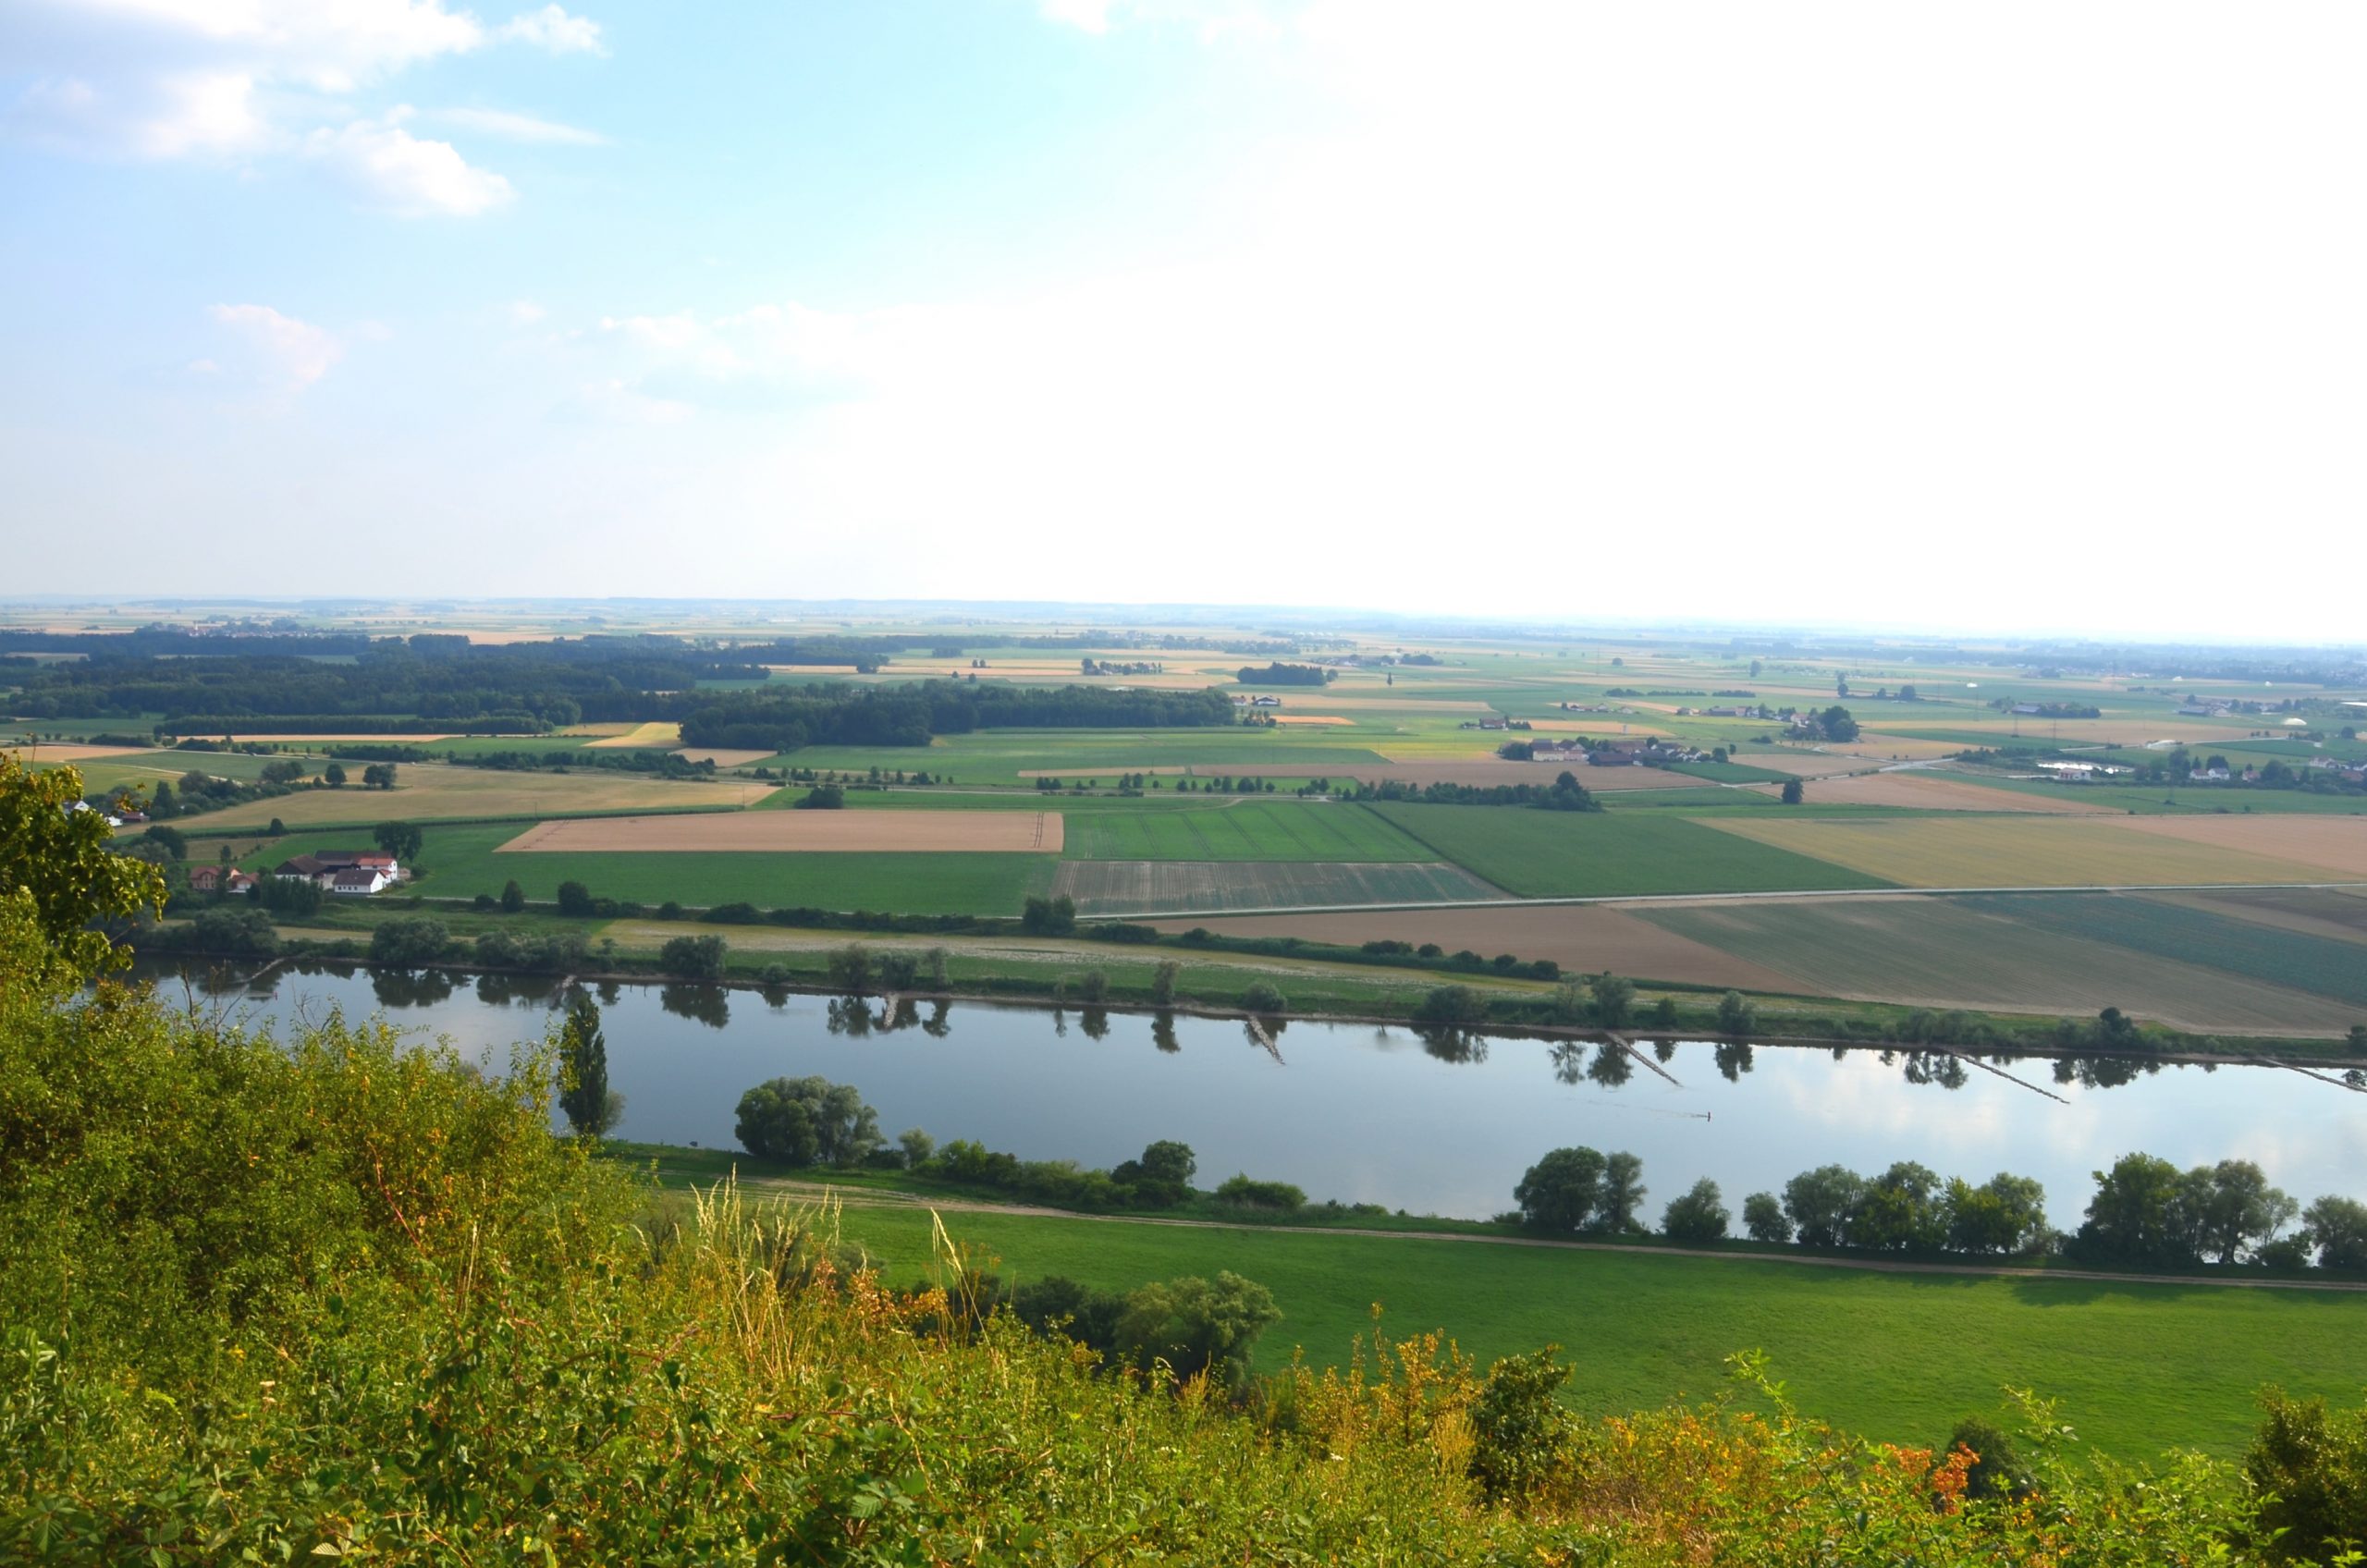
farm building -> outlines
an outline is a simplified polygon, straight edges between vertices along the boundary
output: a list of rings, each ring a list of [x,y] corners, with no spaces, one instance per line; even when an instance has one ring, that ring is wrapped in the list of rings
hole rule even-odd
[[[242,870],[216,865],[200,865],[191,868],[187,876],[190,888],[199,893],[209,893],[218,890],[227,893],[242,892],[254,885],[258,877]]]
[[[379,851],[328,850],[296,855],[276,866],[271,874],[276,877],[310,880],[325,889],[348,890],[335,888],[340,874],[350,871],[367,871],[378,876],[380,888],[399,879],[400,869],[394,856]]]
[[[388,885],[391,879],[376,868],[355,866],[337,871],[328,884],[328,890],[338,895],[365,896],[376,893]]]

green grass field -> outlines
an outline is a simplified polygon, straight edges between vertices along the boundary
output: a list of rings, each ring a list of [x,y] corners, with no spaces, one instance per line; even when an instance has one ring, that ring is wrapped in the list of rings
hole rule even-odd
[[[696,909],[745,900],[765,909],[791,907],[958,914],[1017,914],[1025,897],[1048,890],[1058,861],[1049,855],[1020,853],[934,854],[908,852],[786,853],[758,852],[498,852],[498,847],[521,834],[526,823],[425,827],[419,880],[409,890],[432,898],[472,898],[480,893],[497,895],[514,877],[533,901],[551,901],[562,881],[580,880],[596,895],[656,905],[670,900]],[[249,867],[272,864],[306,849],[370,847],[368,832],[289,835],[240,859]]]
[[[1674,764],[1668,766],[1667,771],[1720,783],[1787,782],[1794,775],[1745,764],[1707,762]]]
[[[1734,839],[1760,851],[1773,849],[1679,818],[1626,812],[1563,813],[1516,808],[1392,803],[1372,808],[1447,858],[1509,892],[1527,897],[1573,897],[1704,892],[1863,888],[1891,885],[1866,874],[1786,851],[1737,852],[1720,840]]]
[[[2109,1282],[1914,1276],[1781,1264],[1547,1250],[1450,1241],[1371,1239],[1304,1231],[1211,1230],[980,1213],[947,1213],[947,1228],[1013,1282],[1062,1274],[1107,1289],[1229,1268],[1270,1287],[1286,1317],[1258,1346],[1259,1370],[1283,1367],[1297,1345],[1318,1365],[1344,1364],[1378,1302],[1392,1335],[1442,1328],[1479,1361],[1558,1342],[1576,1369],[1568,1397],[1588,1412],[1615,1413],[1709,1397],[1725,1387],[1721,1361],[1735,1350],[1764,1349],[1805,1411],[1877,1438],[1932,1443],[1963,1414],[1997,1411],[2005,1386],[2029,1387],[2065,1402],[2063,1414],[2086,1441],[2121,1457],[2149,1457],[2174,1446],[2238,1453],[2257,1419],[2253,1392],[2269,1382],[2348,1402],[2367,1380],[2367,1295]],[[923,1277],[931,1258],[926,1212],[851,1207],[841,1216],[842,1235],[868,1248],[897,1284]]]
[[[1432,851],[1366,807],[1355,804],[1245,799],[1203,811],[1147,811],[1079,813],[1067,818],[1064,857],[1073,860],[1119,860],[1372,862],[1416,862],[1433,858]]]
[[[2082,899],[2075,904],[2042,896],[2003,896],[1983,900],[1984,906],[2042,929],[2103,942],[2189,964],[2202,965],[2277,986],[2287,986],[2367,1007],[2367,951],[2356,943],[2238,921],[2167,900],[2131,896]]]

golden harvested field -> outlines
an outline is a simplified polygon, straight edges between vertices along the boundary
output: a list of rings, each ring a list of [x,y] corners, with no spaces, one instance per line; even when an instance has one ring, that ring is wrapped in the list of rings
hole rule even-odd
[[[649,722],[637,725],[620,733],[610,735],[589,742],[586,749],[615,748],[649,748],[672,749],[681,746],[680,726],[672,722]]]
[[[1160,928],[1180,933],[1198,925],[1220,935],[1252,937],[1284,937],[1353,946],[1378,939],[1438,944],[1451,952],[1466,949],[1489,956],[1509,951],[1525,960],[1552,959],[1569,972],[1610,972],[1633,977],[1782,992],[1799,988],[1792,977],[1614,909],[1597,906],[1546,907],[1201,918],[1159,922]]]
[[[585,772],[554,775],[441,765],[402,764],[392,791],[359,789],[314,790],[251,802],[188,819],[188,827],[259,827],[276,817],[292,829],[313,824],[432,820],[454,817],[520,816],[557,813],[739,805],[761,798],[766,787],[738,782],[676,782],[630,775],[610,778]]]
[[[741,851],[784,852],[1060,852],[1064,843],[1061,814],[1007,811],[845,812],[792,810],[687,815],[570,819],[541,823],[500,846],[497,852]]]
[[[2272,857],[2318,868],[2325,880],[2367,879],[2367,818],[2306,814],[2182,817],[2154,816],[2132,818],[2127,823],[2131,829],[2186,844]]]
[[[685,748],[675,753],[688,762],[710,761],[718,768],[737,767],[761,761],[776,753],[763,749],[704,749]]]
[[[1952,756],[1967,748],[1961,743],[1912,738],[1882,733],[1867,728],[1857,741],[1840,744],[1829,744],[1826,750],[1835,754],[1859,757],[1879,761],[1929,761]]]
[[[1325,695],[1285,699],[1314,710],[1349,712],[1361,709],[1385,709],[1414,714],[1427,713],[1466,715],[1494,712],[1490,704],[1480,700],[1428,698],[1388,694],[1363,696]]]
[[[1810,803],[1890,806],[1936,810],[2020,813],[2042,815],[2111,815],[2111,808],[2103,804],[2024,794],[1989,787],[1926,770],[1882,772],[1805,780],[1805,800]],[[1757,793],[1778,796],[1783,786],[1763,783],[1744,786]]]
[[[2071,819],[2059,817],[1966,815],[1960,819],[1934,818],[1763,820],[1755,816],[1699,819],[1707,826],[1911,887],[2153,886],[2169,884],[2283,883],[2325,879],[2325,872],[2312,865],[2136,831],[2131,825],[2152,818]]]

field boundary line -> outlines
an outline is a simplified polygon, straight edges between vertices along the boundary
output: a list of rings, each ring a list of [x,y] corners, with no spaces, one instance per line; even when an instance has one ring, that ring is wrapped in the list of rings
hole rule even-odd
[[[1271,1225],[1163,1217],[1093,1214],[1043,1207],[836,1187],[827,1183],[760,1176],[743,1180],[743,1185],[766,1185],[783,1192],[823,1194],[847,1207],[920,1208],[1103,1223],[1227,1231],[1252,1233],[1479,1244],[1834,1268],[1894,1274],[1989,1278],[2035,1281],[2104,1282],[2136,1286],[2303,1291],[2334,1293],[2367,1293],[2367,1282],[2139,1274],[2098,1269],[2054,1269],[2003,1265],[1963,1264],[1641,1245],[1617,1242],[1349,1227]]]
[[[1443,851],[1412,827],[1378,811],[1369,802],[1354,802],[1371,812],[1380,820],[1431,852],[1438,862],[1453,867],[1504,894],[1506,899],[1524,902],[1516,894],[1486,877]],[[1311,913],[1345,913],[1362,909],[1398,907],[1399,906],[1341,906],[1327,910],[1316,910]],[[1457,900],[1426,907],[1480,907],[1475,902]],[[1234,912],[1249,913],[1269,913],[1263,911]],[[1303,910],[1292,913],[1310,913]]]
[[[1724,902],[1743,900],[1956,897],[1981,895],[2076,894],[2248,890],[2367,890],[2367,881],[2230,883],[1794,889],[1678,893],[1598,895],[1532,898],[1509,894],[1496,900],[1452,900],[1221,910],[1197,909],[1135,913],[1122,917],[1129,920],[1176,919],[1212,915],[1270,915],[1599,905]],[[1439,861],[1489,885],[1497,885],[1442,854]]]

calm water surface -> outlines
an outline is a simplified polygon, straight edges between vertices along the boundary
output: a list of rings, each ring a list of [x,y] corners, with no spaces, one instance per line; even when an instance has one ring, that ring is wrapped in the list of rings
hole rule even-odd
[[[1944,1057],[1686,1042],[1640,1048],[1667,1078],[1613,1047],[1510,1037],[1427,1037],[1404,1028],[1290,1023],[1268,1052],[1237,1022],[955,1003],[911,1007],[886,1020],[879,1008],[801,995],[657,985],[600,987],[612,1087],[626,1098],[620,1137],[733,1148],[734,1107],[742,1090],[771,1076],[816,1074],[858,1087],[890,1135],[912,1126],[1018,1154],[1109,1167],[1159,1138],[1179,1138],[1196,1149],[1203,1186],[1239,1171],[1297,1183],[1312,1196],[1477,1219],[1508,1208],[1519,1175],[1546,1149],[1575,1143],[1638,1154],[1651,1192],[1649,1214],[1705,1174],[1720,1183],[1729,1208],[1809,1167],[1835,1161],[1870,1174],[1902,1158],[1980,1181],[2003,1169],[2042,1181],[2056,1225],[2076,1227],[2098,1167],[2140,1148],[2183,1165],[2250,1158],[2302,1201],[2331,1191],[2367,1197],[2367,1096],[2280,1068],[2093,1065],[2059,1083],[2056,1062],[2029,1058],[2006,1070],[2067,1103]],[[499,1069],[512,1042],[540,1036],[558,1001],[547,984],[491,976],[389,974],[345,966],[276,969],[254,981],[143,965],[164,994],[258,1026],[381,1013],[421,1043],[439,1039]]]

